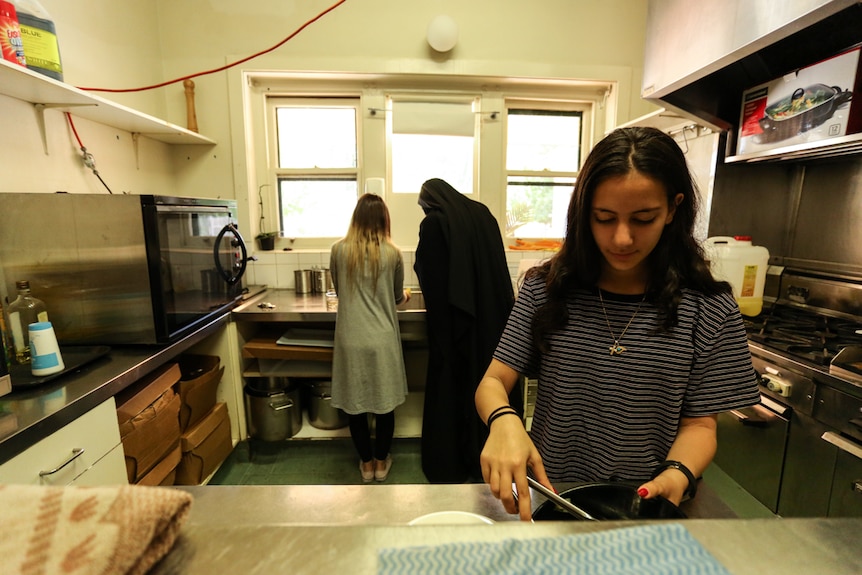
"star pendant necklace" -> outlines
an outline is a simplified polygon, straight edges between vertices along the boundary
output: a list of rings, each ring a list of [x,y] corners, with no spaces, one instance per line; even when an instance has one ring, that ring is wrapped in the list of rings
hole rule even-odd
[[[621,355],[627,349],[619,343],[624,336],[627,330],[637,315],[646,296],[640,301],[634,313],[626,325],[618,339],[614,334],[610,324],[608,316],[604,305],[601,288],[599,288],[599,296],[602,309],[610,335],[614,342],[609,348],[610,355]]]

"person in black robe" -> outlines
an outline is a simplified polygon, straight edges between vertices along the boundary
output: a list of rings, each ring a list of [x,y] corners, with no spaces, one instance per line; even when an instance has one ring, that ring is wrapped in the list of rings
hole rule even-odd
[[[414,266],[425,300],[429,350],[422,429],[422,469],[430,483],[459,483],[482,480],[479,457],[488,433],[475,408],[474,393],[489,364],[514,302],[514,292],[505,257],[505,250],[497,221],[485,205],[466,197],[442,179],[430,179],[422,185],[418,203],[426,214],[420,226]],[[514,407],[524,405],[517,385],[510,398]]]

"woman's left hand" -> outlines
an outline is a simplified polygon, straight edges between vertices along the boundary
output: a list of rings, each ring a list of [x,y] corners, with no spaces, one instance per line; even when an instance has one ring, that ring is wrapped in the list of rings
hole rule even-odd
[[[658,496],[661,496],[678,506],[680,503],[688,486],[688,480],[683,473],[675,469],[667,469],[653,479],[639,486],[638,493],[643,499],[651,499]]]

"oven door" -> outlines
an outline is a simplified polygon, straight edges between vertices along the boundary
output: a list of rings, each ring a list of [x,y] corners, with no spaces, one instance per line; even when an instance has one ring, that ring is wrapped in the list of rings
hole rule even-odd
[[[790,409],[761,394],[761,403],[751,407],[718,414],[718,443],[715,464],[748,492],[773,512],[777,512],[780,486],[789,427]]]
[[[247,259],[247,249],[235,225],[235,204],[231,201],[197,201],[188,205],[181,202],[160,201],[158,197],[154,205],[144,208],[148,261],[152,290],[153,315],[158,341],[172,341],[206,322],[211,317],[230,307],[241,296],[243,275]]]
[[[850,439],[829,430],[822,435],[822,439],[838,449],[832,485],[832,491],[829,504],[828,517],[862,517],[862,445]]]

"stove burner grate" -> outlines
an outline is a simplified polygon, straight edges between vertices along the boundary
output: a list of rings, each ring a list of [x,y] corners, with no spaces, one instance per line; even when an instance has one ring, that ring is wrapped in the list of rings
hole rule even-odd
[[[846,347],[862,345],[862,324],[852,321],[795,309],[778,306],[758,317],[744,319],[749,339],[774,348],[789,355],[820,365],[829,365],[836,354]]]

